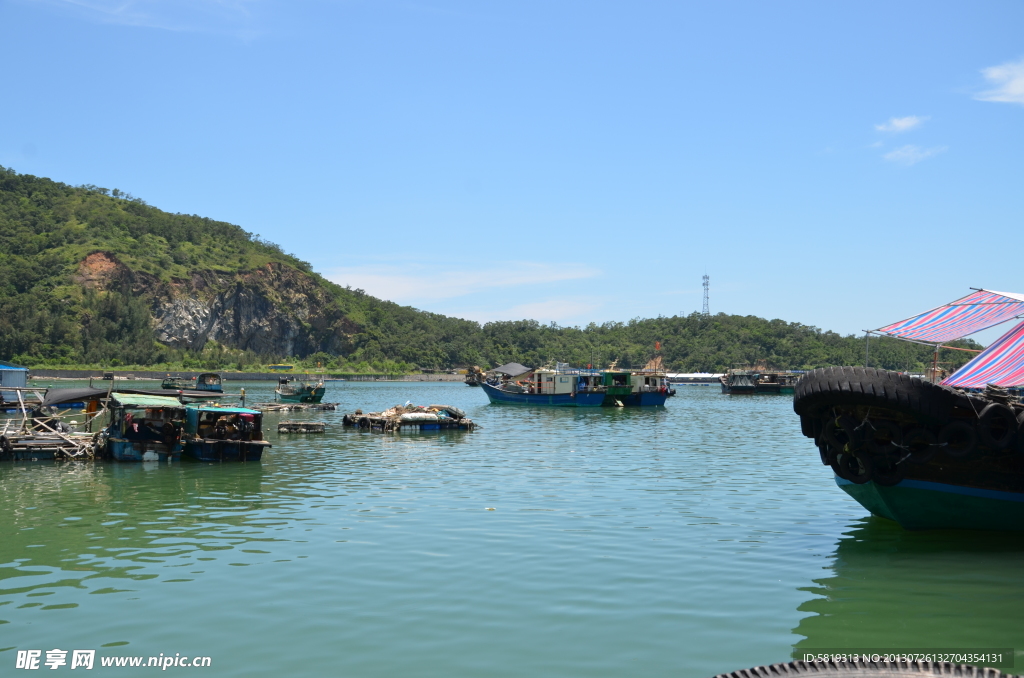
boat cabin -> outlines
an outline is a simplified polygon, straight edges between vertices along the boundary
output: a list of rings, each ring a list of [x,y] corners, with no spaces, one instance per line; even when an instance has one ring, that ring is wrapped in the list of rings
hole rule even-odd
[[[184,418],[184,408],[177,399],[159,396],[114,393],[109,404],[111,413],[106,433],[108,451],[113,458],[124,461],[162,460],[179,456],[181,451],[180,435]]]
[[[201,391],[206,391],[223,393],[222,378],[217,373],[205,373],[197,376],[194,390]]]
[[[184,428],[186,435],[209,440],[225,440],[258,441],[263,439],[262,424],[262,415],[261,411],[240,407],[220,407],[208,405],[190,405],[185,408],[186,415]]]

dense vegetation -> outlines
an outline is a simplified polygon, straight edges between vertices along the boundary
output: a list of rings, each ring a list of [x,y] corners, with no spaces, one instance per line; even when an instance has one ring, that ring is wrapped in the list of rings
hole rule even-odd
[[[659,342],[666,367],[674,371],[719,371],[737,364],[761,361],[781,369],[864,364],[864,340],[785,321],[731,315],[668,317],[567,328],[525,320],[480,324],[405,307],[330,283],[311,271],[309,265],[237,226],[192,215],[166,213],[120,191],[91,186],[74,187],[0,167],[0,358],[31,366],[128,366],[161,369],[259,369],[266,364],[285,361],[337,371],[401,372],[417,369],[447,369],[471,365],[492,366],[513,360],[533,366],[556,360],[578,364],[641,366],[654,356],[655,342]],[[109,252],[129,268],[156,281],[170,284],[202,271],[233,275],[274,262],[302,272],[330,297],[337,310],[358,329],[336,356],[321,351],[299,356],[265,355],[209,341],[199,353],[160,345],[153,336],[152,300],[123,285],[96,291],[73,280],[79,264],[90,252]],[[885,339],[871,341],[871,366],[918,371],[932,360],[928,347]],[[953,368],[969,359],[970,353],[944,350],[942,360]]]

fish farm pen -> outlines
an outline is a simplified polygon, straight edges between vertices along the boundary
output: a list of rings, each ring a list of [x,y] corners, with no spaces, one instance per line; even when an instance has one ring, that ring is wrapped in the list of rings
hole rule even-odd
[[[396,432],[406,431],[413,432],[443,430],[474,430],[477,426],[461,409],[447,405],[416,406],[408,404],[404,406],[398,405],[382,412],[364,414],[361,409],[343,416],[343,424],[347,427],[376,432]]]

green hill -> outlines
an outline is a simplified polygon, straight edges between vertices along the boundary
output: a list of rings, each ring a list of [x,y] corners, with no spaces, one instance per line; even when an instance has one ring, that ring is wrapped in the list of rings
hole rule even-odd
[[[674,371],[720,371],[734,364],[762,360],[781,368],[808,368],[837,364],[864,364],[864,339],[779,320],[730,315],[670,317],[567,328],[524,320],[480,324],[402,306],[326,281],[304,262],[235,225],[192,215],[167,213],[119,191],[92,186],[75,187],[0,167],[0,358],[32,366],[130,366],[162,368],[255,369],[264,364],[287,361],[339,371],[404,371],[519,362],[532,366],[555,360],[580,364],[640,366],[652,357],[658,340],[666,367]],[[920,369],[932,359],[927,347],[884,339],[872,341],[872,365],[894,369]],[[956,367],[971,355],[947,350],[942,357]]]

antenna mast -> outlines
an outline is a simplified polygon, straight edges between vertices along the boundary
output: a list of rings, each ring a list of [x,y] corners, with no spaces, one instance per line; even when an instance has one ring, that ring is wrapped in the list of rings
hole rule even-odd
[[[702,315],[706,317],[710,315],[709,306],[709,276],[705,273],[703,276],[703,306]]]

